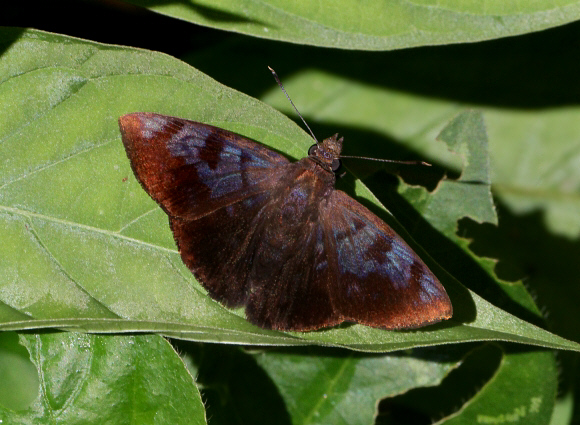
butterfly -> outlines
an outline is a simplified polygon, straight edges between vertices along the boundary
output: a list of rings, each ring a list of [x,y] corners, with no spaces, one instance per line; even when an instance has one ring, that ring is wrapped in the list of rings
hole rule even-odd
[[[169,216],[170,226],[183,261],[212,298],[229,308],[244,306],[248,321],[262,328],[289,331],[308,331],[350,322],[388,329],[416,328],[452,317],[452,304],[443,286],[414,251],[385,223],[361,204],[334,187],[343,139],[335,135],[311,147],[307,157],[295,162],[261,144],[229,131],[206,124],[152,113],[134,113],[119,117],[122,140],[135,175],[145,190]]]

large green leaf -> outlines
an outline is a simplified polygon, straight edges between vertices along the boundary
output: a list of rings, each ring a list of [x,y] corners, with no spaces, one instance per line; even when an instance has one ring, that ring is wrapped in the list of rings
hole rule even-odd
[[[13,395],[4,390],[0,395],[0,421],[10,424],[41,424],[48,423],[85,424],[91,423],[108,424],[131,423],[148,424],[161,423],[184,424],[206,424],[205,411],[198,389],[183,363],[167,341],[156,335],[138,336],[109,336],[54,332],[35,334],[20,334],[5,332],[0,335],[1,350],[0,367],[6,364],[6,351],[10,350],[19,361],[12,361],[13,374],[2,374],[3,387],[10,389]]]
[[[375,0],[362,2],[354,0],[337,0],[330,2],[315,2],[287,0],[257,1],[253,0],[175,1],[128,0],[129,2],[163,14],[202,25],[269,39],[337,48],[368,50],[388,50],[416,46],[466,42],[491,39],[541,30],[573,21],[580,17],[580,3],[571,0],[506,2],[499,0],[490,0],[471,2],[452,0],[440,1],[424,0],[411,2],[400,0]]]
[[[261,330],[244,321],[243,311],[229,311],[210,299],[179,259],[164,213],[144,192],[133,177],[120,140],[116,118],[127,112],[150,111],[190,118],[227,128],[266,144],[293,157],[301,157],[311,143],[308,135],[282,114],[264,104],[220,84],[186,64],[162,54],[97,44],[29,30],[5,50],[0,63],[0,157],[2,161],[0,180],[2,229],[0,299],[0,329],[26,329],[51,327],[98,332],[151,331],[202,341],[217,341],[250,344],[318,344],[342,346],[369,351],[387,351],[416,346],[480,340],[505,340],[556,348],[577,350],[579,346],[549,333],[498,308],[462,286],[416,245],[361,182],[347,178],[342,186],[402,233],[434,270],[450,293],[455,311],[453,320],[417,331],[392,332],[360,326],[345,326],[318,332],[293,334]],[[488,194],[479,190],[490,182],[449,182],[461,191],[436,190],[433,194],[414,189],[418,206],[435,205],[441,194],[446,193],[442,207],[432,208],[426,217],[445,234],[463,214],[479,220],[493,217]],[[447,133],[470,159],[477,158],[484,174],[469,170],[469,178],[485,176],[486,139],[480,115],[469,112],[457,116]],[[479,207],[469,212],[462,205],[468,195]],[[14,38],[15,30],[3,30],[2,39]],[[447,209],[445,224],[442,228],[436,222]],[[417,217],[407,228],[421,225],[425,221]],[[465,134],[475,136],[478,143],[472,144]]]

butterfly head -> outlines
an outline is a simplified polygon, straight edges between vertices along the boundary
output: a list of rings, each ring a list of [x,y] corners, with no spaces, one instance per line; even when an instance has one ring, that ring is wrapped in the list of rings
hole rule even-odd
[[[315,161],[328,171],[335,172],[340,168],[340,162],[339,157],[342,149],[343,137],[338,138],[338,134],[336,134],[310,147],[308,153],[309,157]]]

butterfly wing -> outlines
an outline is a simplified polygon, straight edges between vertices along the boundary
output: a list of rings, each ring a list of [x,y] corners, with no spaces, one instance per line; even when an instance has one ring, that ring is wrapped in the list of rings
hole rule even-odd
[[[324,229],[327,251],[332,254],[328,256],[330,270],[334,270],[332,278],[334,282],[330,287],[332,303],[335,311],[344,320],[387,329],[414,328],[450,318],[452,314],[452,305],[443,287],[435,276],[413,250],[386,224],[366,208],[343,192],[334,190],[327,203],[321,204],[320,220]]]
[[[249,290],[248,277],[253,263],[254,251],[252,246],[255,230],[264,218],[264,208],[270,201],[269,192],[262,192],[246,198],[243,200],[215,210],[209,214],[194,220],[189,220],[176,217],[170,217],[170,224],[182,258],[184,262],[193,273],[198,281],[207,289],[211,297],[230,307],[246,306]]]
[[[269,193],[276,186],[285,166],[291,164],[285,157],[237,134],[209,125],[167,116],[145,113],[136,113],[123,116],[119,119],[123,141],[135,175],[149,195],[166,211],[170,218],[170,224],[183,261],[214,298],[231,307],[245,304],[247,293],[247,274],[252,252],[248,245],[254,228],[262,216],[261,211],[270,200]]]
[[[250,140],[231,132],[209,125],[163,115],[144,113],[137,113],[122,116],[119,121],[124,145],[135,175],[149,195],[160,204],[170,217],[180,217],[186,219],[198,218],[215,210],[265,190],[269,183],[272,172],[278,167],[290,163],[285,157]]]

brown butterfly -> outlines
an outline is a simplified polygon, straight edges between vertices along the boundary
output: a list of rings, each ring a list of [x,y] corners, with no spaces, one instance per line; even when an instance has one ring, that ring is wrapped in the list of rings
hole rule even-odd
[[[227,307],[245,306],[248,320],[263,328],[284,330],[307,331],[349,322],[390,329],[418,327],[452,317],[452,305],[442,285],[412,249],[386,224],[358,202],[333,187],[343,140],[335,135],[311,147],[307,157],[294,162],[260,144],[229,131],[202,123],[150,113],[137,113],[122,116],[119,121],[124,145],[135,175],[145,190],[168,214],[171,228],[183,261],[212,297]]]

